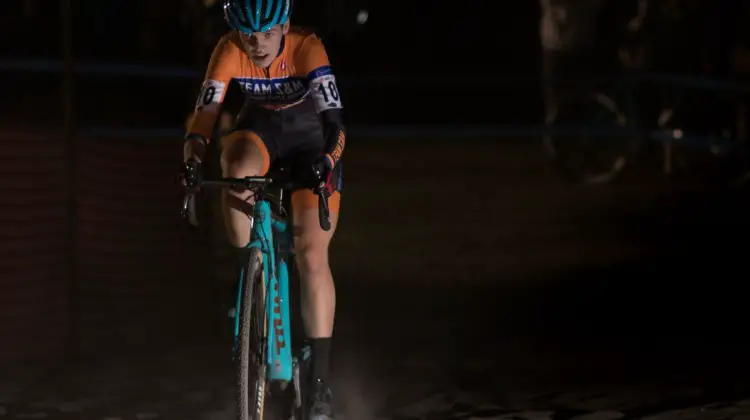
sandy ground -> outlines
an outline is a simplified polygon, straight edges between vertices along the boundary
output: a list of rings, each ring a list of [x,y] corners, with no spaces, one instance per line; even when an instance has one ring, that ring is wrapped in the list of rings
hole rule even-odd
[[[332,254],[339,296],[334,365],[336,402],[342,419],[607,419],[630,418],[677,419],[750,419],[750,378],[747,373],[746,307],[748,204],[743,190],[731,192],[652,177],[628,179],[616,185],[586,188],[563,185],[546,168],[537,143],[529,142],[354,142],[347,151],[344,211]],[[20,365],[0,372],[0,419],[231,419],[234,395],[228,336],[195,337],[171,347],[92,356],[76,362]]]

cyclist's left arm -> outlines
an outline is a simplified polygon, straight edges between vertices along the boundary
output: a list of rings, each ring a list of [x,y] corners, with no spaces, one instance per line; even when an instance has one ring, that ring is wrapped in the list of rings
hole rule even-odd
[[[325,140],[325,151],[327,164],[332,169],[342,157],[346,141],[346,132],[342,117],[342,103],[334,74],[333,74],[326,51],[321,40],[316,35],[309,35],[304,41],[300,50],[302,65],[308,76],[311,96],[317,111],[321,118],[323,125]]]

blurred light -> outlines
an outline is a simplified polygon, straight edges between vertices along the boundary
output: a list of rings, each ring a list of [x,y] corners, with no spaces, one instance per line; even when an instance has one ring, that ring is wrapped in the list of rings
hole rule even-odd
[[[363,24],[367,22],[369,15],[368,11],[366,10],[360,10],[357,16],[357,23],[359,24]]]

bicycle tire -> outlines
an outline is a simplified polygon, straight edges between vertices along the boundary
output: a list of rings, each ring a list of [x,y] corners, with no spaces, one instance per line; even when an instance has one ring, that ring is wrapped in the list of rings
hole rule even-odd
[[[266,380],[266,330],[267,324],[265,302],[263,255],[260,249],[253,246],[250,250],[243,281],[241,307],[238,312],[240,319],[240,325],[237,373],[237,420],[263,420],[265,408]]]
[[[628,139],[601,137],[595,134],[587,134],[585,129],[581,134],[560,136],[545,136],[543,140],[546,149],[560,175],[571,182],[589,184],[610,182],[622,172],[626,163]],[[570,127],[589,127],[594,129],[621,128],[627,126],[627,119],[610,97],[600,93],[572,95],[565,98],[549,119],[550,126]]]

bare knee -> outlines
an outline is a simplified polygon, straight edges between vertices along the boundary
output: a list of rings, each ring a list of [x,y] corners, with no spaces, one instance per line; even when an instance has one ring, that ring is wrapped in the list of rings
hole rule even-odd
[[[329,246],[336,228],[338,218],[336,213],[331,213],[331,229],[327,232],[320,228],[317,208],[296,207],[293,216],[295,239],[294,237],[295,258],[302,281],[307,283],[307,287],[327,287],[326,283],[331,282],[331,270],[329,264]]]
[[[222,144],[225,145],[221,155],[221,165],[223,176],[240,178],[241,177],[263,175],[268,169],[270,158],[268,152],[259,136],[254,133],[247,131],[238,131],[230,134],[222,140]]]
[[[306,241],[302,240],[297,242],[295,246],[295,260],[299,269],[301,278],[305,281],[310,282],[314,282],[318,279],[325,279],[329,276],[330,270],[328,258],[328,244],[320,241]]]
[[[252,154],[253,150],[247,150],[231,151],[222,154],[221,161],[222,175],[225,177],[240,178],[250,176],[260,176],[264,170],[263,160]]]
[[[258,176],[262,175],[267,171],[269,163],[269,156],[261,139],[254,133],[246,131],[239,131],[230,134],[221,141],[224,146],[221,156],[221,167],[223,177],[240,178],[251,176]],[[252,193],[246,190],[234,189],[229,189],[226,194],[245,202],[251,199]]]

